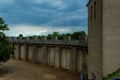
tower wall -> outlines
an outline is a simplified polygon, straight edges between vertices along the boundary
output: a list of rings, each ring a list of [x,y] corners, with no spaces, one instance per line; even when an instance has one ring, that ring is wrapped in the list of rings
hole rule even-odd
[[[120,35],[120,0],[89,0],[88,7],[88,31],[89,35],[88,42],[88,54],[89,58],[88,59],[89,63],[88,67],[89,77],[90,79],[96,77],[96,80],[102,80],[103,77],[106,76],[111,73],[115,71],[119,68],[120,68]],[[95,7],[96,4],[96,9]],[[91,7],[92,5],[92,9]],[[96,16],[95,14],[96,12]]]
[[[103,37],[103,70],[104,76],[113,72],[119,68],[120,68],[120,0],[103,0],[103,35],[102,33]]]
[[[103,73],[102,70],[102,55],[103,57],[102,52],[102,0],[90,0],[88,4],[88,35],[89,33],[88,38],[88,71],[89,79],[93,79],[96,78],[96,80],[102,80]]]

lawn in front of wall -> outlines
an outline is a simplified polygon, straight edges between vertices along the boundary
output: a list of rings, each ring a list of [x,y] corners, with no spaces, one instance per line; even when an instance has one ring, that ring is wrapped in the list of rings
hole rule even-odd
[[[120,75],[120,68],[118,69],[114,72],[110,74],[108,74],[105,78],[104,76],[103,80],[108,80],[112,78],[119,77]]]

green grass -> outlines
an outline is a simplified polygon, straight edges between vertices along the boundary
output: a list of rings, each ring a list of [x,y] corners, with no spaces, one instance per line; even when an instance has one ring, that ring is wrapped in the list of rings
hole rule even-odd
[[[109,78],[114,78],[120,76],[120,68],[118,69],[114,72],[110,74],[108,74],[105,78],[104,76],[103,80],[111,79]]]

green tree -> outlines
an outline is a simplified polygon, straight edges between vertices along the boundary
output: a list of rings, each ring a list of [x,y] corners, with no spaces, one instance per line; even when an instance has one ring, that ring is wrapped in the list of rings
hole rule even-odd
[[[77,31],[79,32],[74,32],[72,35],[72,39],[75,40],[79,39],[79,36],[81,36],[85,37],[86,35],[87,34],[83,31]]]
[[[71,36],[71,34],[70,33],[66,33],[65,36]]]
[[[7,26],[9,25],[5,24],[5,23],[3,19],[1,17],[0,20],[0,31],[10,30],[9,29]]]
[[[41,36],[37,36],[38,39],[41,39]]]
[[[56,37],[57,36],[58,37],[59,36],[59,32],[53,32],[52,37]]]
[[[49,41],[52,37],[52,35],[50,34],[49,35],[48,33],[47,38]]]
[[[58,39],[63,40],[63,37],[66,35],[64,34],[59,34]]]
[[[4,33],[5,30],[9,30],[8,26],[7,28],[7,23],[6,25],[4,21],[1,17],[0,20],[0,64],[5,62],[9,60],[11,55],[12,53],[13,55],[13,47],[11,46],[10,45],[6,38],[5,34]]]
[[[23,34],[19,34],[18,38],[19,37],[23,37]]]
[[[52,34],[48,34],[47,37],[48,40],[50,40],[55,37],[59,37],[60,33],[59,35],[59,32],[53,32]]]

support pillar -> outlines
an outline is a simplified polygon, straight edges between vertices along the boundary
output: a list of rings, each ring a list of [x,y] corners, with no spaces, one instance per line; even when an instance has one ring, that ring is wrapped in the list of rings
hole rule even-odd
[[[56,47],[55,58],[55,68],[60,68],[60,47]]]
[[[17,60],[18,59],[18,55],[19,51],[18,45],[14,45],[14,56]]]
[[[42,46],[41,53],[42,51],[42,64],[46,65],[47,63],[47,53],[48,51],[47,46]]]
[[[25,44],[24,43],[21,47],[21,58],[22,60],[26,60],[26,55],[27,45]]]
[[[82,62],[83,58],[83,51],[79,49],[78,48],[77,58],[77,62],[78,70],[76,71],[81,72],[82,72],[82,64],[83,60]]]
[[[77,55],[76,57],[77,52],[76,47],[72,47],[71,49],[70,58],[70,72],[75,73],[76,73],[77,69]]]
[[[32,52],[32,62],[36,62],[37,59],[36,58],[37,54],[35,53],[37,52],[36,48],[37,50],[36,45],[33,45],[32,48],[33,49]]]
[[[83,51],[82,64],[82,72],[84,73],[88,73],[88,69],[87,62],[87,52],[85,51]]]

